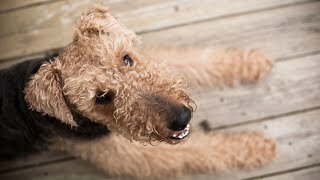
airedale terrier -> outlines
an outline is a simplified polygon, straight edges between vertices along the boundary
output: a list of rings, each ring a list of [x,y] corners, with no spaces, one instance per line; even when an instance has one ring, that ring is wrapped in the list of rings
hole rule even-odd
[[[259,166],[268,162],[276,156],[276,145],[274,141],[256,133],[239,133],[233,134],[211,133],[206,134],[194,132],[190,138],[186,138],[191,132],[190,122],[195,106],[185,89],[187,80],[190,86],[232,84],[238,81],[256,82],[272,67],[271,61],[258,51],[226,50],[215,53],[211,50],[183,49],[144,49],[137,46],[140,41],[136,35],[118,22],[105,7],[94,7],[85,12],[79,20],[73,40],[57,58],[28,61],[0,71],[0,113],[0,151],[1,159],[5,159],[43,148],[64,151],[88,160],[111,176],[151,177],[183,175],[189,173],[209,173],[219,170],[240,167],[249,168]],[[171,65],[171,70],[166,64]]]

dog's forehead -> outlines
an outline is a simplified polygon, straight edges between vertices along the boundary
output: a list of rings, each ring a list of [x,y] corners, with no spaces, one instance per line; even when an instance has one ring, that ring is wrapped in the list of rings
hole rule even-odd
[[[92,66],[113,66],[118,64],[120,59],[134,50],[136,45],[140,43],[139,37],[132,31],[127,28],[111,15],[108,9],[104,7],[94,7],[85,12],[78,21],[73,41],[66,49],[60,58],[65,69],[73,69],[74,73],[80,70],[85,66],[91,65]]]
[[[134,43],[127,38],[104,36],[100,36],[98,37],[92,37],[82,41],[74,42],[67,47],[65,51],[61,56],[62,64],[62,74],[64,74],[64,78],[73,77],[77,77],[86,76],[86,77],[106,74],[106,72],[111,70],[115,68],[121,72],[125,72],[128,70],[134,70],[139,73],[142,70],[136,66],[128,68],[124,63],[124,56],[129,55],[134,62],[134,64],[139,66],[149,64],[149,62],[141,53],[140,55],[139,47],[135,47]]]
[[[61,57],[62,62],[67,66],[73,66],[77,64],[82,65],[86,64],[90,64],[94,65],[104,63],[107,61],[110,61],[120,57],[125,53],[128,53],[136,51],[135,43],[132,39],[121,36],[118,37],[114,36],[104,35],[96,36],[84,39],[79,40],[70,44],[65,50]],[[107,62],[110,63],[112,62]]]

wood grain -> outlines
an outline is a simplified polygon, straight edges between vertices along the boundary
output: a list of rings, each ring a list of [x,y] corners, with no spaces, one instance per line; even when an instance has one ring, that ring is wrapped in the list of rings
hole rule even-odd
[[[26,157],[11,161],[1,161],[0,164],[0,174],[6,172],[14,171],[18,170],[22,168],[22,169],[27,167],[40,166],[47,163],[48,162],[52,162],[68,160],[72,159],[72,158],[69,154],[65,154],[57,152],[52,152],[45,151],[41,152],[37,152],[36,154],[32,155]]]
[[[320,176],[320,167],[318,166],[310,168],[295,171],[273,176],[264,178],[256,178],[256,180],[292,180],[318,180]]]
[[[14,34],[19,33],[23,34],[30,31],[41,31],[41,29],[54,29],[58,33],[62,26],[70,29],[69,31],[73,32],[76,21],[84,10],[91,6],[95,4],[101,4],[104,2],[109,5],[110,9],[118,13],[129,11],[133,8],[136,8],[140,6],[143,7],[154,4],[158,1],[155,0],[145,1],[138,0],[140,1],[109,1],[95,0],[91,1],[83,0],[75,0],[63,1],[59,0],[49,4],[45,4],[15,11],[7,13],[0,14],[0,22],[5,22],[7,26],[0,28],[0,37]],[[168,0],[162,2],[164,3],[168,1]]]
[[[143,35],[142,42],[148,46],[152,45],[157,46],[187,46],[191,47],[195,46],[199,47],[208,46],[215,48],[231,47],[252,48],[261,49],[273,58],[277,58],[301,54],[319,50],[320,40],[320,15],[319,11],[320,7],[320,2],[277,9],[251,14],[224,19],[182,26],[157,32],[147,33]]]
[[[3,11],[12,11],[16,9],[21,8],[28,6],[36,5],[40,3],[49,2],[54,0],[1,0],[0,5],[0,14]]]
[[[282,1],[270,0],[263,0],[259,1],[253,0],[247,0],[240,2],[236,2],[229,0],[225,1],[211,0],[196,1],[177,0],[173,1],[165,0],[161,1],[157,0],[144,0],[132,1],[128,0],[120,1],[110,1],[95,0],[91,1],[81,0],[71,0],[67,1],[58,1],[48,4],[41,5],[26,9],[0,14],[0,22],[6,22],[6,26],[1,28],[0,33],[0,37],[5,35],[35,30],[40,29],[53,28],[61,26],[68,26],[72,30],[76,18],[80,16],[83,10],[96,3],[101,3],[106,4],[117,17],[128,26],[138,32],[159,29],[184,23],[188,23],[205,19],[227,16],[233,14],[244,13],[249,11],[253,11],[304,2],[310,2],[310,0],[286,0]],[[18,1],[21,3],[30,3],[33,1]],[[35,1],[45,1],[43,0],[32,0]],[[241,5],[245,2],[246,6]],[[8,3],[12,1],[4,1]]]
[[[8,24],[8,27],[3,27],[0,48],[0,60],[41,52],[54,48],[64,47],[71,41],[75,19],[87,5],[79,3],[60,5],[54,3],[44,8],[36,7],[40,10],[33,9],[33,11],[25,12],[23,16],[32,18],[28,19],[10,17],[0,17],[0,22],[7,21],[11,18],[13,22],[19,22],[12,25]],[[311,3],[304,6],[299,6],[291,11],[287,8],[275,10],[274,14],[272,10],[267,15],[263,14],[256,17],[252,14],[248,16],[239,16],[240,20],[234,21],[234,17],[224,21],[226,26],[221,28],[228,29],[228,31],[213,31],[217,26],[215,21],[208,21],[204,27],[202,23],[189,25],[184,28],[176,28],[180,32],[175,31],[175,34],[170,35],[167,31],[158,32],[154,34],[150,33],[144,37],[145,44],[150,45],[158,44],[163,45],[166,39],[168,44],[190,44],[196,39],[202,44],[208,44],[208,41],[203,41],[203,39],[214,39],[216,41],[223,37],[225,33],[230,38],[229,36],[236,37],[249,28],[253,31],[255,28],[254,36],[264,37],[264,41],[270,38],[268,31],[278,32],[278,28],[273,26],[279,26],[283,22],[290,21],[281,26],[282,28],[293,29],[298,28],[293,33],[308,35],[305,30],[293,25],[298,24],[296,21],[303,21],[306,17],[315,16],[308,24],[313,27],[319,25],[317,19],[317,14],[318,3]],[[174,5],[163,4],[152,5],[141,8],[141,10],[135,9],[137,14],[131,14],[127,11],[114,9],[115,14],[127,25],[133,30],[142,32],[149,31],[147,27],[154,27],[156,17],[160,16],[156,21],[158,25],[155,29],[161,29],[175,26],[179,24],[188,23],[205,19],[209,19],[243,12],[252,11],[265,7],[275,7],[286,4],[292,4],[292,1],[263,1],[269,3],[260,3],[264,6],[257,6],[256,0],[245,6],[235,3],[231,3],[227,6],[232,6],[234,10],[220,12],[218,8],[210,15],[203,14],[202,16],[196,14],[197,20],[191,20],[190,15],[182,15],[187,14],[187,10],[181,11],[177,11],[182,14],[178,17],[173,14],[164,14],[165,8],[159,8],[164,6],[177,7]],[[204,12],[205,7],[211,7],[215,5],[200,6],[196,8],[195,4],[188,5],[195,8],[189,13]],[[30,14],[34,14],[34,11],[39,13],[42,18],[34,17],[34,20]],[[197,33],[199,28],[206,28],[205,33]],[[292,38],[292,33],[283,38],[289,39]],[[312,39],[315,36],[313,32],[308,38]],[[12,29],[16,29],[19,33],[13,33]],[[183,5],[189,3],[180,3],[179,7]],[[264,21],[257,21],[263,17]],[[265,26],[269,27],[263,32]],[[228,28],[228,24],[234,27]],[[206,37],[199,37],[200,34]],[[173,39],[173,35],[178,37]],[[248,38],[243,39],[248,42]],[[211,33],[207,32],[210,28]],[[206,12],[212,12],[207,9]],[[24,24],[20,26],[15,24]],[[263,26],[263,29],[257,28]],[[228,45],[234,45],[233,42]],[[120,12],[124,12],[123,16]],[[210,44],[215,46],[215,43]],[[226,43],[220,45],[227,45]]]

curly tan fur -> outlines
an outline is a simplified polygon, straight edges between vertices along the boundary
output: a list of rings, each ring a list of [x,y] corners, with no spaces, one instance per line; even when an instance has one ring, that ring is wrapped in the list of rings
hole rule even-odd
[[[166,68],[161,65],[154,64],[148,59],[138,53],[134,46],[137,41],[135,34],[118,23],[114,19],[105,8],[93,8],[88,11],[80,18],[74,40],[55,61],[50,64],[43,65],[39,71],[28,84],[26,88],[26,101],[30,104],[32,108],[49,115],[56,117],[65,123],[75,126],[75,122],[71,119],[62,99],[59,94],[64,94],[70,103],[84,116],[98,123],[106,125],[109,130],[118,132],[130,139],[146,142],[155,141],[168,141],[173,132],[168,129],[166,121],[170,121],[170,115],[163,110],[164,103],[160,104],[149,95],[155,94],[159,95],[167,102],[178,105],[183,104],[192,110],[191,104],[193,102],[182,88],[185,84],[183,80],[176,77]],[[105,106],[95,104],[95,99],[97,91],[107,92],[112,91],[115,95],[113,104]],[[123,63],[122,58],[128,53],[134,61],[133,67],[128,67]],[[63,87],[59,87],[57,81],[62,81]],[[38,86],[46,83],[51,86]],[[62,106],[57,108],[58,103]],[[55,79],[58,75],[59,80]]]
[[[232,49],[218,51],[194,49],[142,49],[137,46],[140,41],[136,35],[121,24],[103,7],[94,7],[85,12],[79,20],[76,32],[72,43],[53,62],[43,65],[27,84],[25,91],[25,98],[32,109],[56,118],[76,129],[77,125],[71,112],[70,107],[78,113],[94,122],[101,124],[114,133],[99,139],[87,140],[63,137],[58,134],[53,140],[52,149],[67,151],[90,161],[111,175],[120,176],[120,175],[137,177],[146,176],[167,176],[182,175],[186,173],[204,173],[239,167],[249,168],[259,166],[266,163],[275,157],[276,151],[275,142],[255,133],[223,134],[196,134],[185,142],[177,145],[161,144],[157,146],[146,146],[142,144],[165,141],[171,144],[176,144],[182,140],[172,140],[173,130],[168,129],[168,122],[172,121],[171,108],[185,106],[192,112],[194,103],[185,90],[187,80],[190,86],[233,84],[238,81],[243,82],[256,82],[272,67],[272,61],[260,52],[255,50],[247,51]],[[114,94],[111,104],[96,104],[97,92],[101,92]],[[124,64],[123,59],[128,54],[134,61],[133,66]],[[139,141],[143,143],[131,142],[126,139]],[[171,64],[171,69],[163,64]]]
[[[102,138],[95,141],[83,141],[60,139],[55,141],[57,144],[51,148],[64,151],[71,152],[75,155],[87,160],[94,164],[99,168],[111,176],[144,177],[182,176],[187,174],[210,173],[236,168],[242,168],[249,169],[261,166],[269,162],[276,156],[276,145],[274,141],[263,136],[257,133],[236,133],[232,134],[220,133],[211,133],[205,134],[195,132],[184,142],[176,145],[162,144],[155,146],[145,146],[136,142],[131,143],[120,135],[113,135],[109,137]]]

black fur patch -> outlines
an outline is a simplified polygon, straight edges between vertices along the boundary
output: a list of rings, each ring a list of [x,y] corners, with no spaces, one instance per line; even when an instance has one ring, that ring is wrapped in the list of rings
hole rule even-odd
[[[45,115],[41,115],[39,112],[31,111],[28,107],[24,100],[24,94],[23,92],[25,84],[29,81],[31,76],[36,73],[42,64],[49,61],[49,57],[43,59],[37,59],[24,62],[4,70],[0,70],[0,148],[0,160],[14,158],[45,147],[48,142],[46,140],[58,133],[60,135],[69,137],[86,138],[91,138],[107,134],[109,132],[105,126],[93,122],[77,113],[73,113],[75,117],[74,118],[80,126],[72,129],[69,126],[62,123],[58,120]]]

